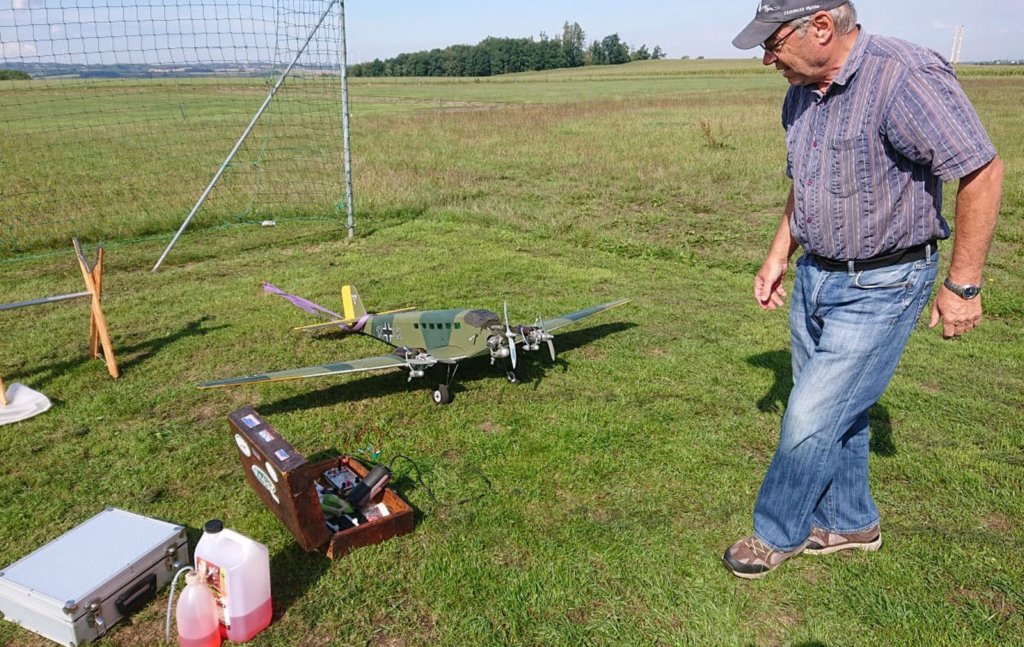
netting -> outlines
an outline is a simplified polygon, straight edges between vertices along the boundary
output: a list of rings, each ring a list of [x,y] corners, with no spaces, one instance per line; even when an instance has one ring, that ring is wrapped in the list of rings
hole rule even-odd
[[[344,207],[339,5],[329,0],[231,1],[205,0],[0,0],[0,77],[32,77],[0,80],[0,259],[66,245],[73,235],[89,240],[114,240],[174,232],[207,186],[281,74],[313,32],[311,41],[193,221],[193,229],[230,222],[312,217],[338,218]]]

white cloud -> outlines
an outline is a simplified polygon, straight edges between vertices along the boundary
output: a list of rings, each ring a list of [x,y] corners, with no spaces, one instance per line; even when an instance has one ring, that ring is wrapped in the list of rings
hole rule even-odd
[[[11,4],[13,9],[17,10],[18,9],[27,9],[29,6],[29,0],[12,0]]]
[[[35,45],[31,43],[24,43],[15,41],[13,42],[7,42],[0,44],[0,49],[4,59],[27,58],[36,56],[37,51]]]
[[[64,35],[65,31],[63,25],[53,24],[50,28],[50,34],[53,36],[60,36]]]

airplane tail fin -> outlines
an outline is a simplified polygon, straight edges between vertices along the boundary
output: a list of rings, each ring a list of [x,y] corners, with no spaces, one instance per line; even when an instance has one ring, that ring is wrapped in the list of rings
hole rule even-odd
[[[344,318],[348,320],[354,320],[368,314],[355,287],[350,285],[344,285],[341,290]]]

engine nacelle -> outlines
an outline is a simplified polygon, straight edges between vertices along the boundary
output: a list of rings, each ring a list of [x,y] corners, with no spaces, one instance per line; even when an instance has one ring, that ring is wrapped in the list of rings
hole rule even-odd
[[[502,359],[510,357],[510,351],[507,346],[503,346],[495,349],[492,349],[491,354],[493,358],[500,358]]]
[[[506,338],[502,335],[491,335],[486,341],[486,345],[490,351],[492,360],[499,358],[503,359],[509,357],[510,353]]]

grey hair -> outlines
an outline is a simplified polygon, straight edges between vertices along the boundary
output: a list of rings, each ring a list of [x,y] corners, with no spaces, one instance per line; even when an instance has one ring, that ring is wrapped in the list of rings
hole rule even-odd
[[[837,34],[843,35],[853,32],[857,25],[857,13],[853,2],[851,1],[832,9],[828,12],[832,19]],[[808,27],[812,21],[813,15],[809,15],[794,20],[789,23],[801,36],[805,35]]]

